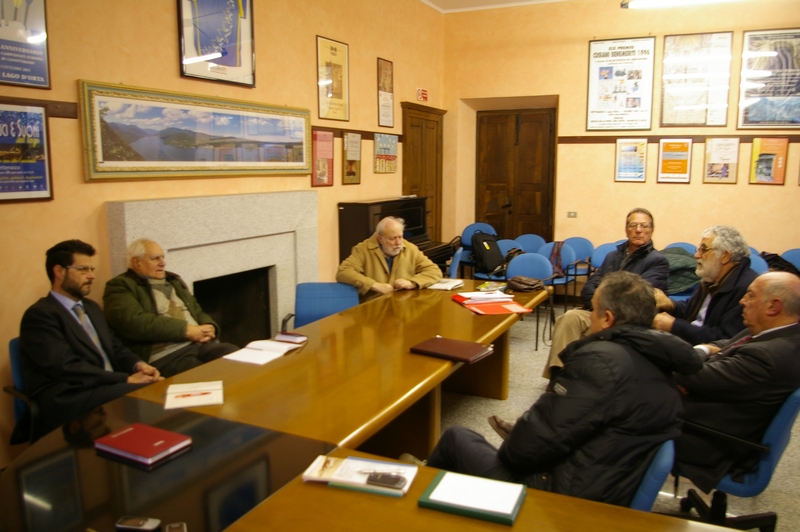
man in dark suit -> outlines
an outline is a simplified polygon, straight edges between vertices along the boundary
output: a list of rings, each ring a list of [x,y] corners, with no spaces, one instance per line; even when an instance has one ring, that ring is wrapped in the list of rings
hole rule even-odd
[[[787,272],[768,272],[754,279],[741,300],[743,321],[747,329],[731,339],[698,346],[707,356],[702,370],[692,375],[674,375],[684,395],[685,420],[753,442],[760,441],[767,427],[788,396],[800,386],[800,278]],[[750,470],[757,459],[752,452],[686,426],[676,444],[676,461],[682,475],[688,478],[703,491],[710,492],[725,474]]]
[[[37,401],[41,410],[41,422],[34,435],[35,439],[78,416],[144,385],[161,379],[158,370],[146,363],[125,347],[112,333],[98,304],[84,297],[90,293],[95,276],[92,261],[95,250],[90,244],[77,240],[69,240],[55,245],[46,252],[46,270],[51,282],[51,291],[28,309],[23,316],[20,329],[21,360],[26,393]],[[15,430],[15,437],[21,430],[20,423]]]

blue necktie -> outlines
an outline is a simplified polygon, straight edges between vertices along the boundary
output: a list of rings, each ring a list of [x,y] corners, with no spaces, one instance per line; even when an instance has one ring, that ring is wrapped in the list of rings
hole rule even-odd
[[[108,371],[113,371],[113,368],[106,354],[103,349],[98,336],[87,315],[83,307],[80,303],[76,303],[73,307],[74,312],[76,313],[83,328],[98,349],[103,359],[104,365],[104,369]]]

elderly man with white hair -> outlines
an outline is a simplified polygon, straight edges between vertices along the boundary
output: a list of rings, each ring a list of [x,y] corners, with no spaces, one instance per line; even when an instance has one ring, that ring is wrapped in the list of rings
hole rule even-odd
[[[234,344],[218,342],[219,328],[211,316],[205,313],[184,282],[178,275],[167,271],[165,253],[158,243],[143,237],[131,243],[127,250],[129,269],[106,283],[103,299],[106,319],[124,343],[144,360],[159,370],[163,376],[168,377],[221,357],[238,349]]]

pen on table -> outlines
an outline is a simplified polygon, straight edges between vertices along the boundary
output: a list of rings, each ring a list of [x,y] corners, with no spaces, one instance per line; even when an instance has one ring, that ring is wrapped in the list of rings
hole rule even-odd
[[[184,398],[200,396],[209,395],[212,393],[208,391],[204,391],[206,392],[196,392],[180,394],[176,395],[175,398]]]
[[[368,469],[360,470],[356,473],[363,474],[390,474],[403,475],[407,472],[401,469],[393,470],[386,470]]]

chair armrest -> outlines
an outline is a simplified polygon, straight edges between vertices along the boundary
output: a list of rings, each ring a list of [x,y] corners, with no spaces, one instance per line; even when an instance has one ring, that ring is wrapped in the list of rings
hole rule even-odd
[[[3,391],[27,403],[30,403],[28,396],[16,388],[12,386],[4,386]]]
[[[282,320],[281,325],[281,332],[286,332],[287,330],[288,322],[296,315],[292,313],[288,313]]]
[[[771,450],[769,446],[761,445],[763,444],[748,441],[702,425],[687,421],[684,420],[683,427],[724,439],[746,448],[764,453],[769,453]]]

